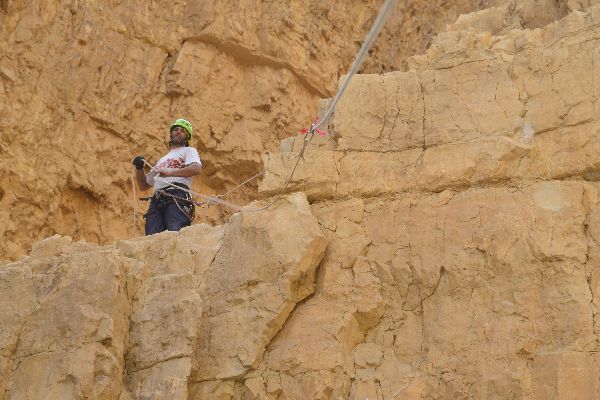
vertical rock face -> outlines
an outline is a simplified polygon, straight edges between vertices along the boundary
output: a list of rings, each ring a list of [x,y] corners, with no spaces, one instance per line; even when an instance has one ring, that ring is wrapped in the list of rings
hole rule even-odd
[[[61,257],[36,257],[30,262],[4,266],[0,272],[2,279],[0,310],[3,322],[1,330],[2,367],[0,388],[4,398],[11,399],[40,398],[81,398],[86,396],[102,399],[117,398],[121,390],[120,381],[124,370],[122,360],[127,349],[129,304],[127,300],[125,271],[129,260],[113,258],[110,249],[93,254],[82,252]]]
[[[490,2],[495,8],[462,17],[434,40],[427,53],[407,59],[405,72],[355,76],[327,129],[331,135],[314,140],[287,186],[300,143],[294,138],[283,140],[280,152],[263,155],[265,175],[258,189],[264,200],[231,217],[226,225],[211,227],[205,224],[101,247],[54,236],[35,245],[29,258],[0,265],[0,389],[3,398],[194,399],[592,399],[600,397],[599,323],[597,313],[600,290],[600,173],[597,40],[600,35],[600,8],[590,1],[538,2]],[[64,12],[85,8],[94,19],[120,21],[107,35],[136,37],[141,47],[157,47],[156,52],[127,48],[134,58],[165,57],[165,69],[124,71],[117,81],[108,80],[100,97],[81,82],[82,104],[96,104],[82,115],[118,137],[120,120],[137,100],[117,96],[119,85],[133,85],[151,75],[164,95],[141,97],[164,111],[154,122],[163,124],[170,112],[202,103],[197,75],[237,77],[230,67],[267,86],[252,95],[253,112],[275,113],[266,100],[274,85],[313,94],[331,90],[308,78],[306,58],[289,65],[283,61],[307,44],[283,12],[277,23],[264,24],[268,6],[237,3],[245,19],[226,19],[218,11],[232,6],[227,2],[199,6],[184,2],[173,5],[174,15],[187,15],[200,25],[170,16],[150,24],[156,3],[142,7],[131,25],[124,22],[125,5],[115,1],[109,10],[73,3],[71,9],[60,9],[47,2],[35,10],[43,19],[14,18],[20,7],[0,1],[1,21],[11,26],[11,42],[24,43]],[[251,117],[220,121],[233,127],[213,145],[225,144],[227,135],[237,135],[258,153],[263,147],[245,131]],[[109,204],[115,199],[96,193],[84,168],[74,168],[65,179]],[[289,47],[264,40],[287,23]],[[99,106],[111,95],[126,104],[113,113]],[[89,43],[95,30],[81,25],[78,45]],[[281,192],[289,191],[267,211],[255,211]],[[184,36],[165,34],[170,23],[179,23]],[[267,33],[247,30],[248,21],[260,21]],[[2,67],[1,77],[16,80],[15,68]],[[141,107],[134,121],[150,120]],[[306,16],[306,9],[292,2],[289,6]],[[6,178],[18,183],[21,175],[10,172]],[[209,70],[198,66],[213,56]],[[226,57],[243,60],[233,68]],[[350,10],[361,15],[363,2]],[[22,197],[2,192],[12,202]],[[177,47],[177,56],[161,54]],[[230,106],[239,94],[232,88]],[[104,135],[89,138],[103,144]],[[321,77],[335,72],[324,67]],[[545,24],[572,11],[558,22]]]
[[[326,245],[326,241],[309,209],[303,196],[296,195],[290,198],[292,204],[285,208],[278,208],[265,215],[258,212],[236,214],[226,227],[222,246],[205,278],[200,295],[204,299],[205,311],[199,324],[200,336],[196,350],[194,380],[201,382],[216,378],[235,378],[240,377],[259,362],[267,346],[281,327],[296,304],[313,292],[316,268],[322,258]],[[290,212],[290,208],[299,210],[294,214]]]
[[[281,200],[272,211],[234,216],[229,224],[223,227],[194,226],[177,233],[169,232],[134,241],[120,242],[111,247],[95,247],[72,242],[67,238],[53,237],[37,245],[31,257],[17,263],[4,265],[0,270],[0,313],[3,323],[0,329],[0,391],[6,399],[36,398],[55,399],[197,398],[211,381],[242,376],[261,359],[267,346],[281,328],[296,304],[314,292],[316,270],[323,256],[327,243],[303,195],[292,195]]]
[[[184,116],[194,123],[195,133],[192,144],[199,148],[205,167],[194,188],[211,193],[223,193],[259,171],[261,153],[276,150],[278,141],[306,127],[314,119],[316,99],[333,95],[338,77],[348,69],[382,1],[348,0],[340,2],[304,1],[272,2],[240,1],[180,1],[128,2],[116,0],[97,2],[66,0],[21,1],[0,0],[0,169],[4,172],[0,178],[0,258],[16,260],[35,242],[56,233],[96,243],[106,243],[130,237],[132,208],[131,159],[141,153],[154,162],[166,151],[167,126],[176,118]],[[424,51],[433,36],[463,12],[506,2],[473,0],[400,1],[363,70],[382,73],[402,66],[407,56]],[[536,7],[507,9],[506,16],[515,27],[529,24],[537,14],[520,15],[532,8],[558,15],[559,1]],[[228,213],[219,208],[209,208],[201,215],[202,222],[222,222]],[[256,197],[255,185],[236,192],[231,199],[243,204]],[[136,212],[138,225],[145,206],[138,205]]]
[[[536,399],[595,398],[600,397],[596,306],[598,242],[595,238],[598,209],[598,131],[596,39],[600,26],[600,9],[591,7],[538,30],[514,30],[501,37],[475,31],[478,15],[462,18],[472,25],[468,30],[453,30],[437,37],[428,53],[409,59],[410,71],[355,77],[329,125],[330,143],[309,148],[287,190],[305,191],[329,241],[316,294],[297,308],[257,369],[260,375],[245,385],[254,398],[299,398],[308,390],[311,398],[456,399]],[[263,156],[267,173],[259,189],[265,196],[277,193],[289,177],[297,150]]]

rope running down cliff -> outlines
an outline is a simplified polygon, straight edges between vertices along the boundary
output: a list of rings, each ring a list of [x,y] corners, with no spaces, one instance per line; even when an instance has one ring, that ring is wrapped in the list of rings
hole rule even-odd
[[[224,194],[211,196],[185,189],[184,190],[190,194],[206,200],[205,202],[195,202],[196,205],[201,205],[205,203],[209,205],[215,203],[244,212],[253,212],[264,211],[270,207],[284,194],[292,180],[301,159],[303,159],[304,152],[314,137],[315,131],[329,120],[333,113],[337,104],[347,88],[352,78],[358,71],[365,57],[375,41],[384,24],[387,17],[395,4],[398,0],[386,0],[382,6],[353,63],[343,83],[330,103],[322,119],[311,124],[306,133],[295,164],[286,182],[283,187],[270,203],[263,207],[249,209],[221,199],[238,189],[257,177],[264,173],[260,172]],[[158,176],[154,178],[170,187],[182,188],[172,184]],[[152,171],[154,168],[144,160]]]
[[[329,120],[333,113],[337,104],[347,88],[352,78],[358,71],[364,59],[384,25],[387,18],[394,5],[396,4],[397,0],[386,0],[379,12],[357,55],[353,64],[350,69],[344,82],[329,105],[322,119],[318,121],[313,122],[304,137],[303,145],[299,152],[296,162],[284,186],[271,202],[263,208],[246,210],[244,211],[260,211],[268,209],[273,204],[284,194],[292,180],[299,163],[300,159],[303,159],[304,152],[314,137],[315,131]]]

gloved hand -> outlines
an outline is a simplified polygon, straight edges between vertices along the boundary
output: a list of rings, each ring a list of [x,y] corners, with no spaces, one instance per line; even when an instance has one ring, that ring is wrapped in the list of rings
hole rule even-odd
[[[132,164],[137,168],[135,169],[139,170],[143,169],[144,165],[144,157],[142,156],[138,156],[133,159]]]

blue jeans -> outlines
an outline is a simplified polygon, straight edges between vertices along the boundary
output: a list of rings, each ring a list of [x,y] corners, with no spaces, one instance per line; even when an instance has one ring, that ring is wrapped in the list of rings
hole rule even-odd
[[[145,235],[150,235],[168,230],[171,231],[177,231],[184,227],[191,225],[193,217],[193,204],[187,192],[179,189],[167,189],[166,192],[178,197],[177,199],[167,195],[156,192],[152,198],[150,204],[148,211],[145,215]],[[190,214],[185,212],[190,209]],[[182,199],[190,199],[188,200],[180,200]]]

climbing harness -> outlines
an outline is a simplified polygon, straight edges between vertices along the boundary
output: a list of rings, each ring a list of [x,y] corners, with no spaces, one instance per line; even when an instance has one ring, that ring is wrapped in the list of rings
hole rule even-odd
[[[177,189],[185,192],[185,197],[178,196],[170,192],[168,188],[158,189],[152,197],[156,199],[161,205],[166,205],[161,198],[170,198],[180,211],[192,222],[193,222],[195,215],[195,207],[196,203],[193,198],[187,190],[187,186],[182,186],[174,184],[172,189]],[[183,205],[180,204],[181,201]]]
[[[162,183],[169,187],[177,188],[187,193],[192,196],[191,203],[198,206],[203,206],[208,203],[209,204],[215,203],[216,204],[220,204],[227,207],[239,210],[242,210],[244,207],[235,204],[222,199],[226,195],[232,192],[233,190],[228,191],[226,194],[218,195],[212,195],[212,196],[192,191],[192,190],[182,187],[168,181],[159,175],[154,177],[154,180]],[[261,175],[262,173],[257,174],[251,178],[247,180],[242,184],[238,185],[235,189],[236,189],[247,183],[251,180]],[[144,159],[144,163],[150,168],[150,171],[154,171],[156,169],[145,160]],[[194,201],[193,196],[196,196],[206,201],[203,202]],[[175,196],[175,198],[178,198],[182,200],[189,201],[188,199],[183,198]]]
[[[398,0],[386,0],[382,6],[354,61],[341,86],[327,108],[325,113],[321,119],[317,118],[312,122],[309,128],[302,129],[301,134],[304,135],[303,143],[291,172],[283,187],[275,197],[266,206],[259,208],[253,208],[243,207],[222,199],[264,173],[262,171],[227,192],[223,194],[210,196],[183,188],[172,183],[157,175],[154,179],[171,187],[175,187],[186,192],[190,199],[186,199],[172,195],[176,199],[188,201],[195,205],[204,207],[213,204],[218,204],[244,212],[256,212],[265,210],[272,206],[285,192],[292,180],[301,159],[304,160],[304,154],[307,147],[314,137],[315,133],[325,137],[327,133],[319,129],[322,126],[330,119],[340,99],[346,90],[352,78],[358,71],[365,57],[368,53],[384,24],[387,17],[395,4]],[[206,201],[198,202],[193,199],[194,195]],[[153,171],[154,167],[144,160],[144,163]]]

